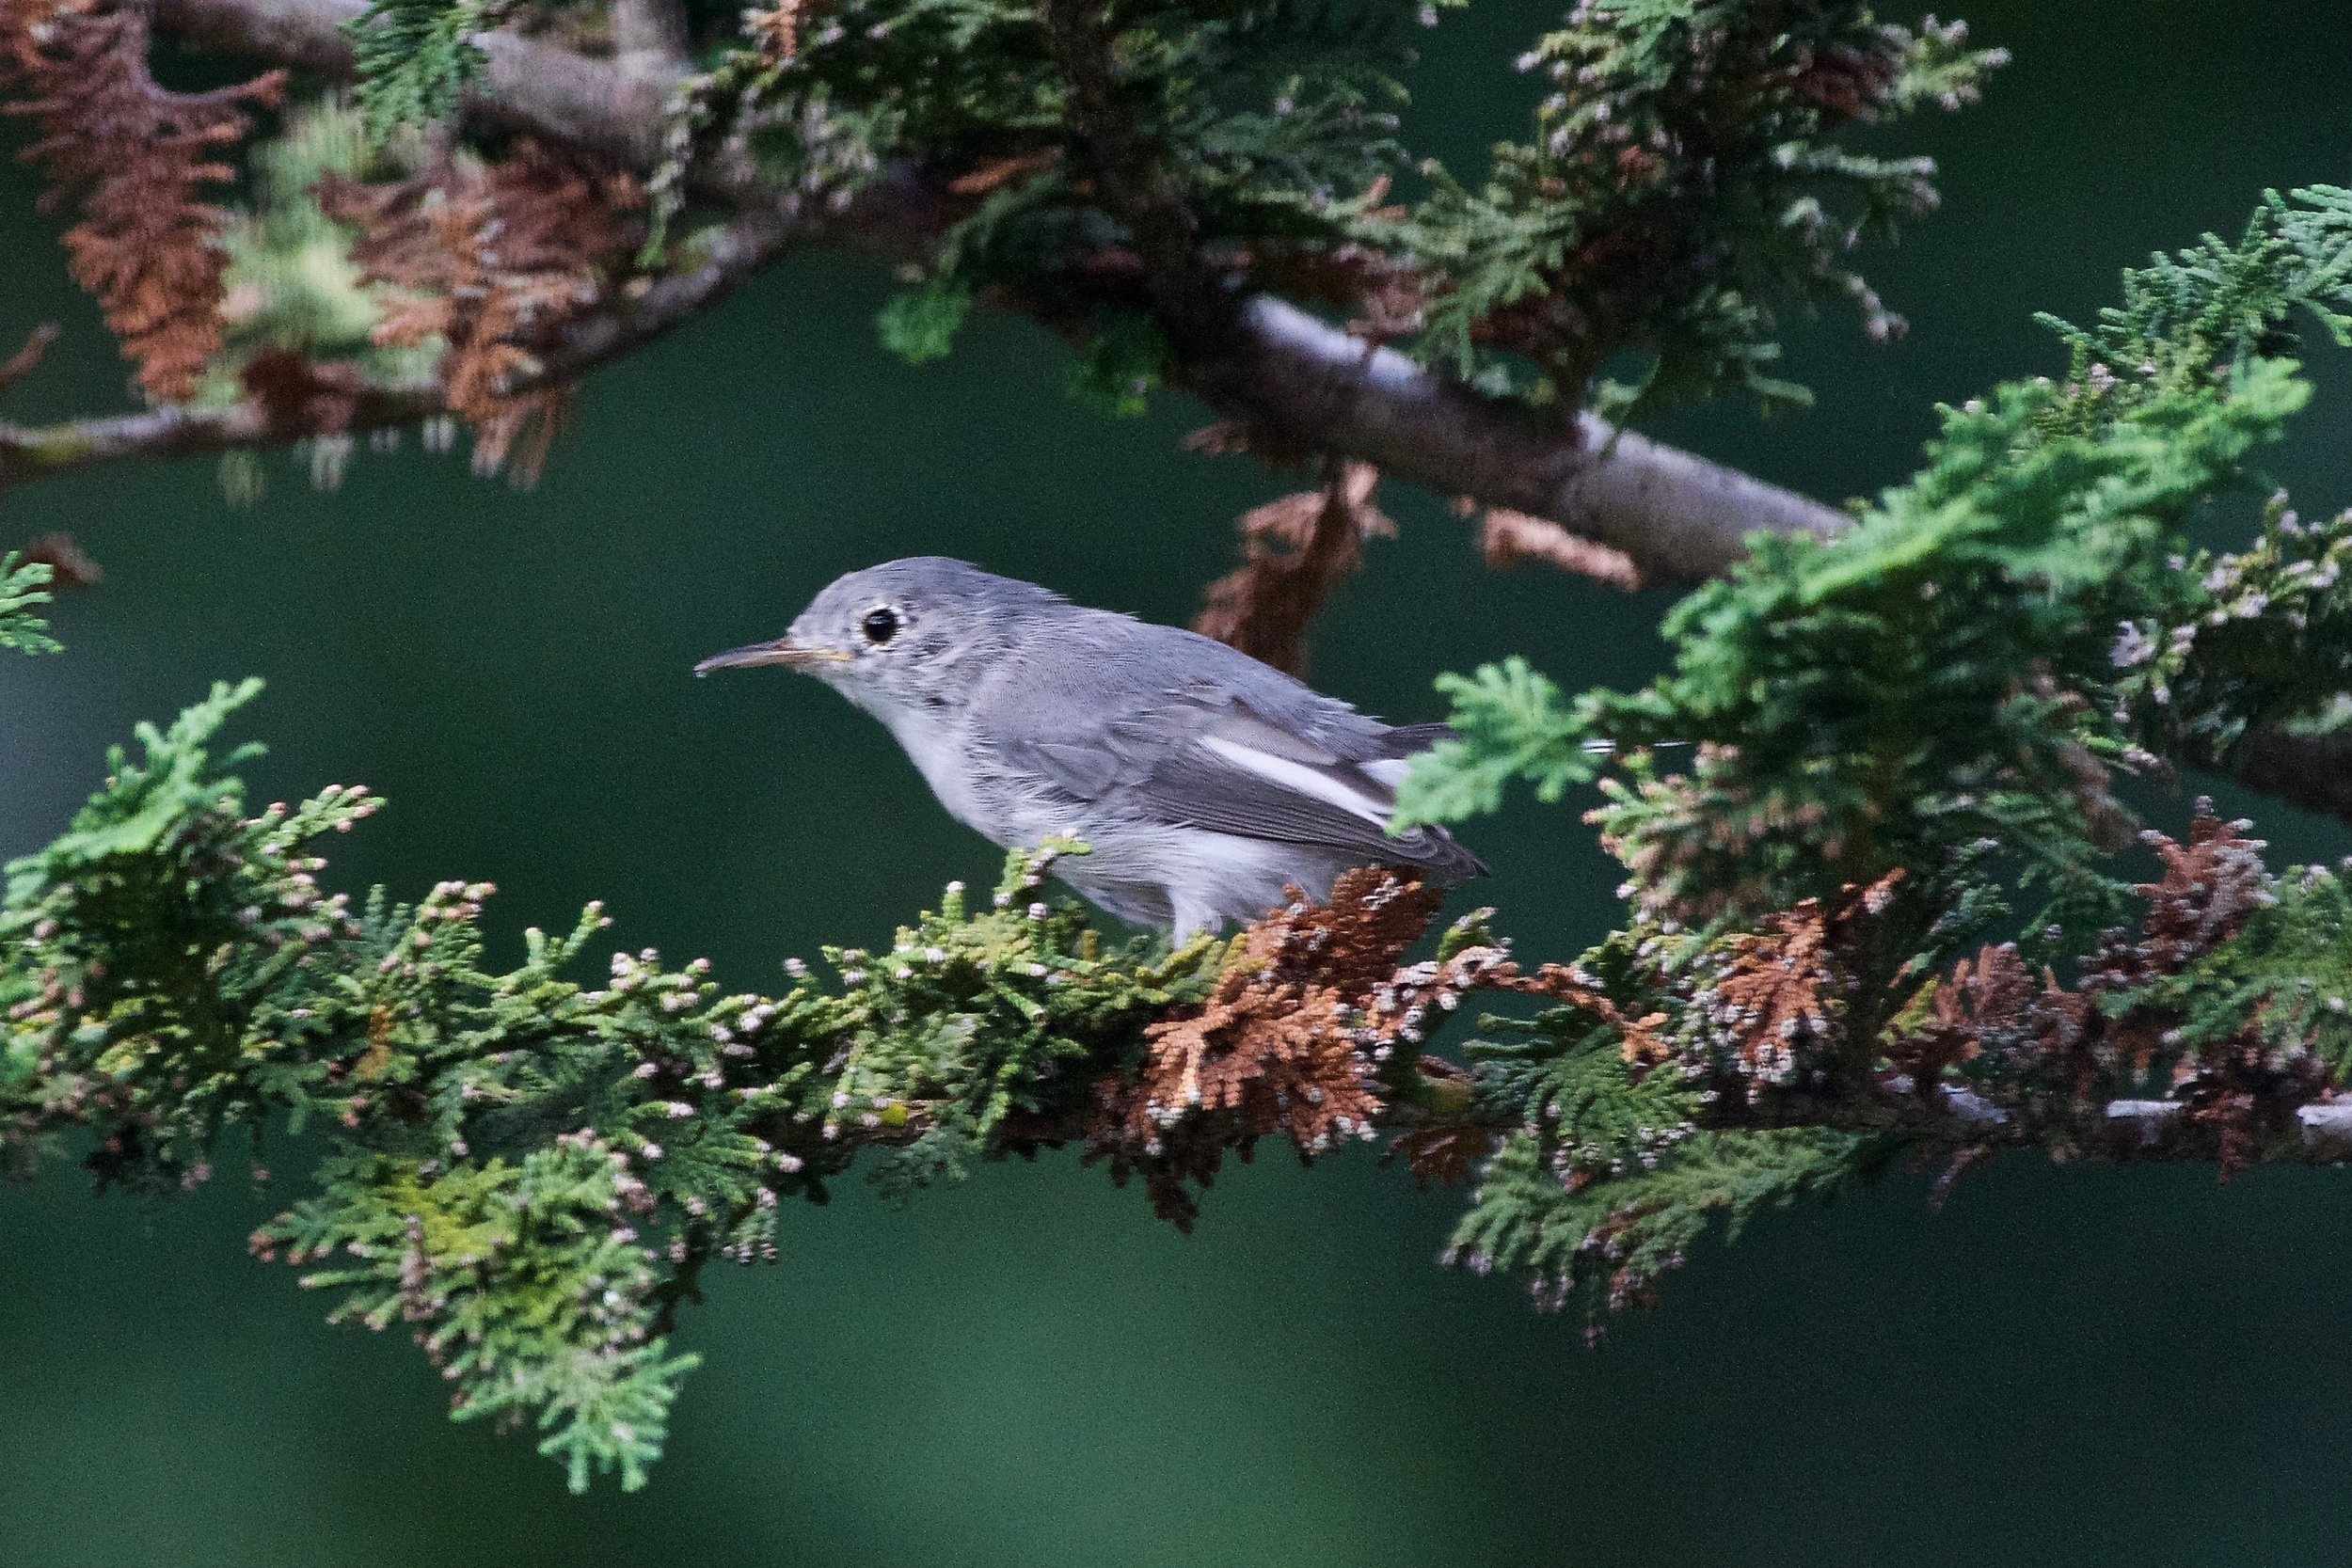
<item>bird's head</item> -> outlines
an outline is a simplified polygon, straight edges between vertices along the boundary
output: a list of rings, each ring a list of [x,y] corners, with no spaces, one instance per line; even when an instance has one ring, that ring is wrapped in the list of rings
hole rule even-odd
[[[986,661],[1011,645],[1031,618],[1066,608],[1066,601],[1043,588],[987,573],[961,562],[941,557],[914,557],[848,573],[821,590],[781,638],[720,653],[694,667],[698,676],[718,670],[781,664],[819,677],[868,710],[916,706],[937,708],[958,705]]]

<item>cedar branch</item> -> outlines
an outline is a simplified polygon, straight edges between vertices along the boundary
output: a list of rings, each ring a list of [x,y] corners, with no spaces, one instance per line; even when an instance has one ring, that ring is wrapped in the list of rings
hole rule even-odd
[[[1370,463],[1396,479],[1549,520],[1624,554],[1649,583],[1689,583],[1722,572],[1740,558],[1750,531],[1832,536],[1847,526],[1844,514],[1800,495],[1581,414],[1573,432],[1546,429],[1516,408],[1437,375],[1393,350],[1368,345],[1289,303],[1263,294],[1241,302],[1213,342],[1185,344],[1175,380],[1216,409],[1279,430],[1296,443]],[[569,378],[619,356],[722,298],[741,277],[797,245],[823,243],[898,261],[924,255],[948,221],[948,193],[920,169],[900,169],[853,202],[836,206],[751,185],[738,169],[698,169],[697,187],[735,203],[741,214],[728,232],[756,238],[689,277],[662,281],[644,298],[577,322],[548,363],[548,379]],[[684,72],[655,68],[635,73],[500,30],[484,38],[490,69],[467,111],[485,122],[566,139],[646,171],[659,160],[664,102]],[[175,455],[300,438],[310,432],[275,429],[257,407],[160,412],[23,430],[0,425],[0,486],[114,459]],[[156,0],[155,25],[190,42],[346,78],[353,63],[341,25],[361,12],[362,0]],[[2298,805],[2352,820],[2345,741],[2299,739],[2280,734],[2249,739],[2223,771]],[[413,422],[444,411],[427,388],[388,388],[362,412],[361,429]]]
[[[533,372],[516,377],[504,389],[512,394],[564,384],[651,342],[710,308],[802,234],[802,229],[776,208],[748,213],[707,239],[703,264],[694,271],[660,279],[637,297],[623,296],[565,325]],[[256,400],[246,399],[220,407],[163,406],[136,414],[76,420],[35,428],[0,423],[0,492],[15,483],[128,458],[165,458],[289,444],[321,433],[275,415]],[[437,380],[363,389],[338,433],[353,435],[412,424],[449,412],[447,390]]]
[[[1295,307],[1263,294],[1237,304],[1219,331],[1180,347],[1177,381],[1215,408],[1279,428],[1307,445],[1372,463],[1393,478],[1542,517],[1628,554],[1648,582],[1690,583],[1718,573],[1741,557],[1749,531],[1832,534],[1846,526],[1843,514],[1808,499],[1583,416],[1574,433],[1543,429],[1514,407],[1434,374],[1395,351],[1371,347]],[[647,172],[660,161],[663,101],[683,74],[651,71],[626,81],[618,68],[500,30],[482,39],[490,66],[467,112],[487,123],[572,141]],[[361,12],[361,0],[158,0],[157,25],[203,47],[261,55],[329,75],[349,76],[352,55],[340,25]],[[950,221],[947,192],[920,169],[895,170],[883,199],[864,198],[817,229],[807,224],[798,194],[785,199],[803,242],[821,241],[900,261],[921,258]],[[725,168],[697,171],[697,187],[750,210],[778,199]],[[1150,190],[1129,211],[1139,239],[1174,224]],[[1056,8],[1082,30],[1093,15],[1074,0]],[[1185,298],[1189,270],[1153,285]],[[1104,126],[1082,119],[1098,144]]]

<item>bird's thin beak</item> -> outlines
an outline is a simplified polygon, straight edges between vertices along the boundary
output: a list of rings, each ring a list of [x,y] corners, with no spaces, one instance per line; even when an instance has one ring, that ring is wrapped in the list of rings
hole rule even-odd
[[[694,666],[694,674],[704,676],[714,671],[782,664],[803,670],[821,663],[849,661],[850,654],[796,646],[787,637],[736,648],[707,658]]]

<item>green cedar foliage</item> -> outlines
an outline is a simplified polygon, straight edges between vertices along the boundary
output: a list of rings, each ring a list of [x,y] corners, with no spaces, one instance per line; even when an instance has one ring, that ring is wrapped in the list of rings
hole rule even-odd
[[[1408,0],[1341,8],[1312,0],[1137,0],[1105,9],[1109,74],[1135,157],[1149,160],[1186,214],[1197,257],[1229,282],[1289,293],[1375,319],[1375,329],[1479,385],[1559,407],[1596,401],[1610,414],[1733,387],[1785,403],[1807,394],[1775,374],[1774,309],[1851,301],[1879,338],[1901,325],[1849,264],[1851,248],[1935,203],[1927,159],[1861,155],[1839,145],[1851,129],[1973,101],[2002,53],[1968,48],[1962,24],[1885,25],[1864,5],[1819,0],[1586,0],[1519,61],[1553,80],[1526,142],[1502,144],[1476,182],[1412,156],[1397,136],[1414,25],[1435,24],[1438,8]],[[917,288],[882,315],[885,344],[917,361],[939,355],[975,291],[1005,286],[1058,320],[1150,309],[1133,231],[1104,193],[1122,174],[1084,131],[1040,8],[999,0],[849,0],[819,10],[767,13],[681,100],[682,152],[739,133],[780,182],[838,195],[915,163],[948,188],[955,215]],[[1136,378],[1084,369],[1072,389],[1108,412],[1132,411]],[[1391,203],[1395,182],[1418,169],[1424,194],[1409,206]],[[681,165],[656,180],[668,212],[682,200]],[[1091,358],[1122,363],[1133,355],[1116,342]],[[1629,382],[1600,376],[1621,356]]]
[[[1598,1304],[1614,1308],[1648,1303],[1658,1275],[1677,1265],[1717,1215],[1725,1216],[1733,1238],[1757,1212],[1808,1196],[1826,1196],[1870,1176],[1899,1145],[1891,1139],[1810,1128],[1760,1132],[1698,1132],[1671,1154],[1617,1180],[1579,1184],[1571,1168],[1542,1137],[1522,1132],[1510,1135],[1482,1175],[1472,1206],[1450,1241],[1445,1259],[1484,1274],[1497,1267],[1525,1272],[1537,1305],[1556,1309],[1583,1286],[1598,1286]]]
[[[613,956],[609,978],[593,988],[566,975],[607,921],[593,905],[563,937],[531,930],[518,966],[490,967],[478,923],[488,886],[446,881],[414,905],[321,895],[316,840],[353,826],[378,804],[362,790],[330,787],[306,802],[248,813],[233,768],[254,752],[213,753],[218,729],[259,687],[220,687],[164,732],[146,726],[62,838],[9,866],[0,945],[0,1162],[21,1172],[74,1132],[102,1181],[161,1194],[203,1183],[234,1132],[259,1156],[268,1126],[322,1129],[330,1146],[311,1193],[255,1233],[256,1249],[314,1267],[305,1283],[342,1293],[340,1320],[411,1326],[453,1384],[456,1416],[535,1419],[577,1490],[599,1468],[640,1485],[689,1358],[667,1349],[667,1317],[708,1258],[773,1259],[780,1199],[815,1197],[866,1148],[886,1186],[918,1186],[1019,1143],[1014,1125],[1083,1126],[1094,1074],[1139,1055],[1143,1024],[1200,988],[1219,951],[1200,942],[1171,956],[1106,945],[1073,908],[1031,900],[1049,857],[1014,857],[993,900],[970,911],[959,887],[882,954],[828,950],[838,985],[802,979],[781,997],[719,993],[702,962],[666,969],[654,952]]]
[[[1945,416],[1926,468],[1833,543],[1758,537],[1747,561],[1676,606],[1662,628],[1675,648],[1673,670],[1639,692],[1593,691],[1572,701],[1519,660],[1446,680],[1459,734],[1415,771],[1402,796],[1413,818],[1444,821],[1491,808],[1514,778],[1550,799],[1620,757],[1595,818],[1634,872],[1636,903],[1648,915],[1751,914],[1874,880],[1891,868],[1935,869],[1979,839],[1994,838],[2054,897],[2045,918],[2104,917],[2119,888],[2099,866],[2124,821],[2100,779],[2187,730],[2214,734],[2217,752],[2253,721],[2318,716],[2322,697],[2344,689],[2346,523],[2303,526],[2280,505],[2254,549],[2193,571],[2184,530],[2212,496],[2254,485],[2249,465],[2310,395],[2281,350],[2297,307],[2330,325],[2352,299],[2352,232],[2343,193],[2324,189],[2269,200],[2237,246],[2215,244],[2127,278],[2127,305],[2093,334],[2071,332],[2071,377],[2014,383]],[[1684,766],[1656,745],[1699,742]]]
[[[2157,1105],[2155,1127],[2194,1128],[2224,1163],[2315,1151],[2278,1131],[2352,1068],[2352,912],[2344,877],[2318,868],[2264,869],[2257,843],[2201,811],[2185,845],[2153,834],[2165,879],[2127,888],[2113,861],[2134,824],[2107,789],[2110,772],[2214,764],[2263,727],[2328,733],[2352,710],[2352,515],[2308,524],[2274,495],[2249,546],[2218,557],[2191,550],[2185,532],[2217,496],[2266,490],[2254,463],[2310,396],[2291,359],[2299,317],[2344,341],[2352,300],[2352,194],[2325,188],[2267,198],[2246,231],[2126,275],[2123,303],[2089,330],[2058,325],[2072,356],[2067,379],[2021,381],[1945,415],[1926,467],[1832,543],[1756,537],[1750,558],[1669,613],[1673,668],[1644,689],[1567,696],[1519,658],[1446,679],[1457,735],[1417,766],[1400,795],[1415,820],[1452,820],[1494,808],[1515,782],[1548,800],[1597,781],[1602,800],[1587,815],[1627,868],[1632,923],[1569,971],[1607,1004],[1558,1010],[1472,1050],[1475,1102],[1519,1126],[1482,1179],[1454,1246],[1464,1260],[1524,1269],[1549,1305],[1588,1281],[1601,1303],[1641,1296],[1705,1219],[1836,1184],[1906,1140],[1958,1160],[2024,1141],[2071,1149],[2104,1138],[2107,1102]],[[1965,946],[2016,920],[2025,895],[2024,945]]]
[[[358,99],[369,136],[380,142],[401,128],[443,121],[454,115],[464,90],[479,78],[488,60],[473,38],[497,25],[515,7],[514,0],[372,0],[365,11],[343,26],[353,44],[358,81]]]
[[[51,568],[44,563],[23,563],[17,555],[10,553],[0,556],[0,649],[12,649],[30,654],[56,652],[59,645],[46,634],[46,623],[36,612],[38,607],[51,601],[46,587],[51,578]]]
[[[1511,386],[1513,359],[1540,371],[1534,391],[1620,418],[1634,407],[1742,387],[1768,404],[1809,402],[1807,389],[1777,376],[1773,312],[1781,305],[1852,304],[1873,338],[1887,339],[1903,326],[1848,261],[1852,246],[1935,206],[1931,160],[1857,154],[1837,144],[1846,128],[1972,102],[2004,53],[1968,48],[1964,24],[1924,22],[1916,30],[1880,23],[1867,6],[1826,0],[1582,0],[1518,62],[1551,82],[1528,142],[1498,145],[1490,175],[1473,191],[1433,163],[1422,166],[1435,189],[1410,220],[1410,252],[1443,282],[1425,310],[1424,352],[1466,377]],[[1627,383],[1600,375],[1613,356],[1631,352],[1639,369]]]

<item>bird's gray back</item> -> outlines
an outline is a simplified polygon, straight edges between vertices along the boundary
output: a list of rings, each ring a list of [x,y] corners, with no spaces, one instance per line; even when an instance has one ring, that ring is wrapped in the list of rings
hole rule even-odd
[[[1023,732],[1041,737],[1083,740],[1093,736],[1104,713],[1132,718],[1185,707],[1219,708],[1236,704],[1346,760],[1360,761],[1402,755],[1387,744],[1391,728],[1227,645],[1186,629],[1138,621],[1118,613],[1066,605],[1040,617],[980,683],[989,709],[1017,719]]]
[[[967,713],[969,742],[1009,780],[1036,787],[1104,816],[1330,851],[1347,863],[1415,864],[1450,879],[1483,871],[1476,859],[1438,829],[1415,829],[1391,837],[1387,831],[1401,759],[1427,746],[1428,726],[1400,731],[1225,645],[1191,632],[1066,605],[1036,616],[977,683]]]

